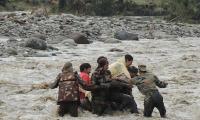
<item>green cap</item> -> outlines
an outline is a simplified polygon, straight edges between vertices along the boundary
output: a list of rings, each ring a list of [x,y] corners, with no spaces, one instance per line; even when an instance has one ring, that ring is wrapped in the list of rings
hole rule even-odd
[[[138,65],[138,67],[139,71],[146,72],[147,71],[146,66],[147,65]]]

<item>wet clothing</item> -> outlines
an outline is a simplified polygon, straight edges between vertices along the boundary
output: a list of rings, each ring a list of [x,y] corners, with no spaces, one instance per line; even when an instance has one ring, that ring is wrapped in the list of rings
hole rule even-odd
[[[62,72],[64,73],[60,73],[57,77],[56,80],[51,86],[52,89],[58,87],[59,85],[58,100],[57,102],[59,103],[59,102],[78,101],[79,101],[79,94],[78,83],[74,76],[74,73],[72,72]]]
[[[105,101],[101,99],[102,95],[101,97],[102,94],[99,97],[98,95],[99,93],[97,92],[103,90],[108,89],[109,86],[106,84],[98,85],[100,84],[86,84],[85,81],[81,80],[80,76],[76,75],[76,79],[77,78],[80,85],[84,90],[91,91],[91,93],[93,93],[92,101],[91,103],[88,97],[87,97],[81,101],[81,107],[87,110],[91,111],[96,114],[98,115],[102,115],[107,107],[108,104],[107,103],[106,101],[105,103],[106,99]],[[98,107],[96,106],[100,106],[100,108]],[[102,93],[104,92],[100,92]]]
[[[132,96],[133,98],[132,89],[133,88],[127,87],[122,87],[121,91],[119,92]]]
[[[75,101],[71,102],[61,102],[60,101],[59,106],[60,104],[58,112],[59,116],[63,117],[66,113],[68,113],[73,117],[78,117],[78,109],[79,103],[77,101],[73,102]]]
[[[143,74],[138,76],[131,79],[131,83],[136,85],[141,93],[144,95],[145,95],[144,104],[144,116],[150,117],[152,113],[154,107],[158,108],[158,109],[160,113],[161,117],[164,117],[166,113],[165,107],[163,102],[163,98],[160,94],[157,88],[155,87],[157,86],[161,88],[165,88],[167,85],[166,83],[159,80],[158,77],[153,74],[149,72],[147,72]]]
[[[87,85],[91,84],[91,80],[88,74],[84,72],[80,72],[80,74],[79,74],[81,79],[87,84],[85,85]],[[81,100],[85,99],[85,93],[84,93],[80,91],[80,98]]]
[[[140,75],[131,79],[131,83],[136,85],[141,93],[146,96],[148,96],[152,94],[153,92],[158,91],[157,87],[155,86],[161,87],[159,88],[164,88],[168,85],[166,83],[159,80],[158,77],[153,74],[149,72],[145,72],[147,73],[144,73],[144,75]]]
[[[86,110],[91,111],[92,109],[91,103],[88,97],[90,96],[86,96],[85,93],[84,93],[80,91],[80,104],[81,108],[85,109]],[[91,85],[91,80],[89,74],[88,74],[84,72],[80,72],[79,77],[80,75],[80,78],[84,81],[86,86]],[[88,90],[87,92],[89,92]]]
[[[89,99],[86,97],[85,99],[81,99],[80,102],[80,107],[84,109],[85,110],[92,111],[92,105]]]
[[[110,101],[114,102],[118,105],[117,108],[118,110],[123,111],[125,109],[129,109],[131,113],[139,113],[137,107],[137,105],[133,97],[129,95],[122,93],[118,92],[117,94],[117,92],[113,93],[111,91],[110,97]]]
[[[144,103],[144,116],[149,117],[151,117],[153,110],[155,107],[158,109],[161,117],[165,117],[166,113],[166,110],[164,105],[163,98],[158,91],[154,92],[148,99],[149,100],[145,100]]]
[[[80,74],[79,74],[82,80],[85,81],[86,84],[91,84],[91,80],[89,74],[88,74],[84,72],[80,72]]]
[[[130,109],[130,112],[133,113],[139,113],[137,107],[137,105],[132,94],[132,85],[130,83],[126,82],[127,80],[125,79],[128,79],[125,74],[123,74],[117,77],[115,78],[117,79],[112,79],[112,82],[116,82],[119,84],[116,86],[111,86],[110,89],[110,100],[116,102],[119,106],[118,105],[119,110]]]
[[[125,80],[127,80],[127,82],[131,82],[128,80],[131,78],[130,74],[127,69],[125,59],[125,57],[120,58],[119,60],[116,60],[118,61],[114,63],[110,65],[109,64],[109,69],[111,72],[112,77],[114,77],[114,78],[122,74],[123,74],[128,78],[130,78]]]
[[[50,86],[53,90],[53,88],[57,88],[59,85],[58,99],[57,104],[61,106],[59,106],[59,110],[58,112],[60,116],[64,116],[64,114],[69,112],[71,116],[76,117],[78,116],[78,112],[79,98],[79,88],[77,79],[75,78],[75,74],[72,72],[62,72],[57,76],[56,81],[52,84]]]
[[[97,68],[94,73],[93,73],[91,77],[92,83],[94,85],[101,86],[105,86],[105,88],[102,88],[96,89],[92,91],[91,90],[92,96],[92,105],[93,113],[99,115],[105,114],[104,113],[109,104],[108,98],[109,96],[109,84],[107,78],[106,80],[105,71],[104,72],[103,68]]]
[[[126,79],[130,79],[123,73],[121,74],[117,76],[116,75],[116,79],[118,79],[122,81],[123,81],[131,86],[132,86],[132,87],[125,87],[127,86],[122,87],[121,92],[128,95],[133,96],[132,93],[132,88],[133,86],[132,85],[132,84],[126,81],[131,81]]]

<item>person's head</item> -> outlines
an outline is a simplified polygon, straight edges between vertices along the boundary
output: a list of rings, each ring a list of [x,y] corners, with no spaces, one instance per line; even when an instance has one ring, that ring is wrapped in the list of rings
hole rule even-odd
[[[129,72],[131,77],[132,78],[136,76],[137,76],[138,72],[138,69],[134,66],[129,66],[128,69]]]
[[[66,62],[63,67],[62,70],[62,72],[73,72],[73,67],[71,62]]]
[[[97,59],[98,67],[99,68],[103,68],[103,70],[107,70],[108,68],[109,63],[106,57],[102,56],[101,56]]]
[[[88,63],[84,63],[80,65],[80,72],[84,72],[88,74],[90,74],[91,70],[91,65]]]
[[[142,65],[138,65],[139,73],[146,73],[147,72],[146,65],[140,64]]]
[[[128,67],[132,64],[133,60],[133,57],[131,55],[127,54],[126,53],[125,58],[126,67]]]

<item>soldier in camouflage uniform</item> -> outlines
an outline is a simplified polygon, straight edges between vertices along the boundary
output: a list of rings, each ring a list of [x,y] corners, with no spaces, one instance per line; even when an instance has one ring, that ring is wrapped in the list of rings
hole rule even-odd
[[[79,98],[79,88],[77,80],[75,77],[75,73],[74,75],[72,64],[69,62],[67,62],[64,66],[61,73],[57,76],[56,81],[52,84],[49,86],[53,89],[58,87],[59,85],[58,99],[57,104],[59,105],[59,109],[58,113],[60,117],[64,116],[65,113],[69,113],[71,116],[76,117],[78,116],[78,112]]]
[[[161,118],[162,117],[166,117],[166,110],[164,105],[163,98],[156,87],[157,86],[161,88],[165,88],[168,84],[159,80],[158,77],[151,73],[146,70],[146,65],[140,65],[138,66],[139,70],[139,74],[141,75],[135,77],[131,79],[132,84],[135,84],[138,88],[140,92],[144,95],[145,95],[144,104],[144,116],[149,117],[151,117],[154,107],[155,107],[159,110]]]

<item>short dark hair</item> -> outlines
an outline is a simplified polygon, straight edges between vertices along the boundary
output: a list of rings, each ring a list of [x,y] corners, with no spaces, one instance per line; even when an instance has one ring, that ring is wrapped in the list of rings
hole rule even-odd
[[[133,61],[133,57],[129,54],[126,54],[125,57],[125,61]]]
[[[97,60],[98,65],[98,69],[99,67],[103,67],[104,65],[109,64],[108,59],[106,57],[102,56],[100,56]]]
[[[128,70],[130,73],[134,73],[137,74],[138,72],[138,68],[137,68],[134,66],[130,66],[129,68],[128,66]]]
[[[84,71],[84,69],[92,68],[90,67],[92,66],[88,63],[84,63],[80,65],[80,72]]]

